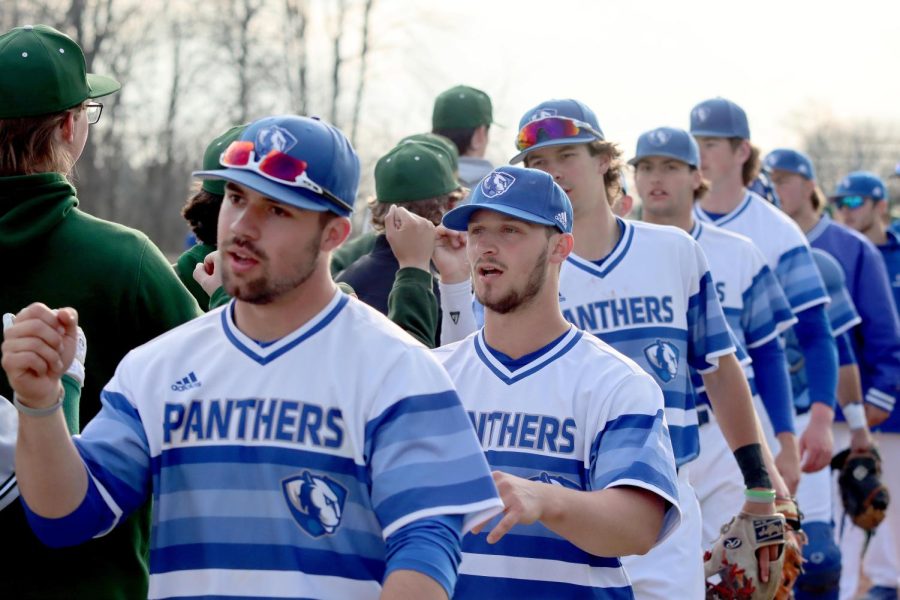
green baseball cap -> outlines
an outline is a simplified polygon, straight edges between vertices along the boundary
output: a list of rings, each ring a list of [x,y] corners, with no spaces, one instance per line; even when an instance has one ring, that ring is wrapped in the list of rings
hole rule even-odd
[[[430,146],[449,155],[452,169],[454,173],[458,172],[459,153],[457,147],[450,139],[438,134],[428,132],[428,133],[413,134],[402,139],[399,143],[422,143]]]
[[[443,129],[472,128],[492,124],[492,104],[490,98],[485,92],[468,86],[460,85],[447,90],[439,95],[435,101],[432,119],[432,130]]]
[[[421,142],[406,142],[398,145],[377,161],[375,169],[375,184],[377,201],[383,203],[398,203],[429,199],[446,194],[458,188],[459,184],[455,177],[447,154]]]
[[[73,107],[90,98],[101,97],[118,91],[121,85],[112,78],[87,73],[83,52],[76,42],[64,34],[46,25],[28,25],[15,28],[0,36],[0,118],[27,117],[60,112]]]
[[[220,156],[231,143],[236,140],[248,125],[244,124],[242,125],[234,126],[222,133],[211,142],[207,147],[204,154],[203,163],[203,171],[217,170],[221,168],[220,160]],[[202,185],[202,189],[210,193],[224,196],[225,190],[225,181],[220,179],[205,179]]]

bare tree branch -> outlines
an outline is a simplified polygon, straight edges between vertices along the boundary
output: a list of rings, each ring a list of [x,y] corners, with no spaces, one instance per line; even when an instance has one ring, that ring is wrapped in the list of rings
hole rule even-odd
[[[364,10],[363,20],[362,43],[360,54],[360,59],[359,76],[354,104],[351,131],[351,143],[355,146],[357,142],[357,133],[367,73],[369,45],[369,29],[372,9],[374,4],[374,0],[366,0]]]

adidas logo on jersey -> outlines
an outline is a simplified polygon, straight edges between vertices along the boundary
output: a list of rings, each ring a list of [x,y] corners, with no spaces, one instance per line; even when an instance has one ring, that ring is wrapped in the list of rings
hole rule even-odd
[[[199,387],[202,385],[192,370],[187,376],[176,382],[171,385],[171,389],[177,392],[186,391],[190,389]]]

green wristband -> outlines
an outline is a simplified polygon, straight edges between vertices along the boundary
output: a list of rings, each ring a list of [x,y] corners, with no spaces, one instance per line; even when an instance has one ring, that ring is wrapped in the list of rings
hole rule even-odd
[[[774,489],[763,490],[753,489],[746,489],[744,493],[746,501],[757,503],[770,503],[776,501],[776,493]]]

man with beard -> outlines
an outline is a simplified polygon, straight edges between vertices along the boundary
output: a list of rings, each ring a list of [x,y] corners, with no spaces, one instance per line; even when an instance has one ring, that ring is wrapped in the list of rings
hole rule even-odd
[[[282,115],[253,122],[221,155],[222,168],[195,174],[228,182],[217,226],[222,275],[231,302],[129,353],[102,394],[103,409],[78,439],[68,437],[59,407],[59,377],[73,357],[76,312],[34,304],[21,311],[3,343],[3,363],[21,414],[17,454],[20,488],[32,528],[48,545],[72,545],[108,532],[151,495],[154,503],[149,597],[204,596],[355,598],[445,598],[453,594],[462,534],[502,509],[485,460],[450,380],[432,356],[377,312],[340,292],[329,277],[329,253],[346,239],[359,176],[359,159],[341,131],[317,119]],[[440,439],[447,443],[421,444],[422,438]]]
[[[448,229],[467,232],[467,250],[477,298],[484,307],[485,327],[461,341],[435,350],[455,383],[489,461],[506,511],[490,525],[479,525],[464,541],[457,598],[632,598],[632,588],[617,556],[645,553],[669,535],[680,521],[674,460],[659,387],[639,366],[598,339],[571,325],[564,319],[558,302],[560,268],[574,247],[572,206],[564,191],[545,172],[515,167],[500,167],[486,176],[473,192],[470,203],[449,211],[442,222]]]

